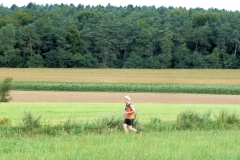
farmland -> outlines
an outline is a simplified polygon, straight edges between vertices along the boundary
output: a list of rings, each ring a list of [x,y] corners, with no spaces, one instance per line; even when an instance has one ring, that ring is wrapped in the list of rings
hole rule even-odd
[[[129,92],[125,91],[121,92],[99,92],[91,91],[87,92],[69,91],[65,92],[55,91],[28,90],[14,89],[11,93],[13,100],[9,103],[0,103],[0,119],[6,118],[10,120],[10,124],[1,126],[0,135],[1,138],[0,143],[5,144],[0,150],[0,159],[6,160],[13,159],[114,159],[224,159],[240,159],[238,151],[240,142],[239,133],[239,113],[240,111],[238,94],[203,94],[175,93]],[[175,85],[179,86],[190,85],[209,85],[217,88],[223,86],[237,88],[240,83],[240,72],[236,70],[130,70],[121,69],[119,70],[113,69],[8,69],[2,68],[0,72],[1,77],[12,77],[15,84],[48,83],[57,84],[81,83],[88,84],[113,84],[160,85]],[[121,128],[123,107],[124,109],[123,96],[127,94],[132,97],[134,106],[137,110],[137,127],[143,130],[144,135],[137,135],[132,133],[124,134]],[[37,122],[36,126],[24,122],[24,113],[32,113],[34,117],[27,120]],[[108,122],[118,122],[116,128],[108,129]],[[191,123],[180,118],[187,115]],[[126,151],[126,146],[132,148],[134,152]],[[211,109],[211,116],[207,117],[204,113],[208,113]],[[36,119],[41,116],[39,123]],[[113,115],[116,119],[112,120]]]
[[[2,78],[11,77],[15,81],[40,82],[86,82],[97,83],[101,82],[112,83],[148,83],[181,84],[197,84],[230,85],[240,85],[240,71],[236,70],[204,69],[194,69],[190,70],[186,69],[168,69],[164,70],[144,69],[46,69],[37,69],[19,68],[15,69],[5,68],[0,68],[0,74]]]
[[[240,72],[237,70],[151,70],[131,69],[129,70],[125,69],[0,69],[0,75],[13,78],[13,85],[15,90],[19,90],[60,91],[71,91],[84,92],[82,91],[92,92],[96,91],[101,92],[137,92],[160,93],[176,93],[219,94],[225,94],[240,95]]]

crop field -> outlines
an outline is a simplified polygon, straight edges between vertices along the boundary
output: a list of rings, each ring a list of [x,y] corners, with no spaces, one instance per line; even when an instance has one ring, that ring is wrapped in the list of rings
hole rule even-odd
[[[85,91],[90,92],[137,92],[160,93],[175,93],[220,94],[225,94],[240,95],[240,72],[237,70],[168,70],[151,70],[129,69],[131,70],[123,69],[4,69],[0,69],[0,75],[4,77],[9,77],[13,78],[13,86],[14,90],[60,91],[74,91],[81,92]]]
[[[153,83],[176,84],[201,84],[228,85],[240,85],[240,70],[200,69],[191,69],[193,70],[185,69],[167,69],[163,70],[145,69],[45,69],[31,69],[27,68],[23,69],[22,68],[16,69],[4,68],[0,68],[1,79],[7,77],[11,77],[15,81],[50,82],[88,82],[95,83],[99,82],[104,83],[104,82],[109,83]]]
[[[140,159],[144,160],[153,159],[192,159],[235,160],[240,159],[240,138],[239,134],[240,126],[240,70],[234,70],[159,70],[125,69],[18,69],[0,68],[0,82],[7,77],[13,78],[13,89],[10,93],[13,99],[10,103],[0,103],[0,145],[0,160],[29,160],[36,159],[47,160],[116,159]],[[137,111],[135,127],[143,132],[142,136],[132,133],[125,134],[122,129],[124,104],[123,96],[129,94]]]

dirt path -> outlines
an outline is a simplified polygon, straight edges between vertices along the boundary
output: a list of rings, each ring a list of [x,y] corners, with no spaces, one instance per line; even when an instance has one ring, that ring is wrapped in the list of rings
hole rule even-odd
[[[143,93],[117,93],[95,92],[54,92],[32,91],[12,91],[10,94],[13,99],[11,102],[65,102],[96,103],[122,103],[124,95],[129,95],[132,99],[133,103],[168,103],[189,104],[240,104],[240,95],[221,95],[199,94],[177,94]]]

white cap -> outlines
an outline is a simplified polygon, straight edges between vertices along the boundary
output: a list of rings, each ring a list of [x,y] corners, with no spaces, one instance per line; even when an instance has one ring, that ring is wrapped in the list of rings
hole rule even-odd
[[[126,99],[130,101],[132,99],[128,96],[124,96],[124,99]]]

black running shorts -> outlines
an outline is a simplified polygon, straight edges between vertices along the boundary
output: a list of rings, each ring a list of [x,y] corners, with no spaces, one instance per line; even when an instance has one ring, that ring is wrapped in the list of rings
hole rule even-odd
[[[133,126],[134,119],[125,119],[124,122],[124,124],[127,124],[129,126]]]

